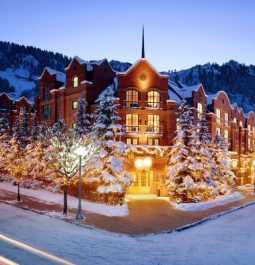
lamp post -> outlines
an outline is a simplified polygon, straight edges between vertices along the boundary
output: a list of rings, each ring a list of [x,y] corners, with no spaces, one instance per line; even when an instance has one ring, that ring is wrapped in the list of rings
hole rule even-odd
[[[81,173],[82,159],[82,155],[84,155],[85,149],[84,147],[80,146],[76,151],[76,152],[79,157],[79,177],[78,194],[78,207],[76,217],[77,220],[84,220],[85,218],[85,217],[82,212],[81,198],[82,194],[82,184]]]

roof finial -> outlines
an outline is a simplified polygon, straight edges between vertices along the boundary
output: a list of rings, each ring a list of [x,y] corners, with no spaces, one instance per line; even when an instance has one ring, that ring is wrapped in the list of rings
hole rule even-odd
[[[145,58],[145,53],[144,40],[144,27],[143,25],[142,36],[142,56],[140,57]]]

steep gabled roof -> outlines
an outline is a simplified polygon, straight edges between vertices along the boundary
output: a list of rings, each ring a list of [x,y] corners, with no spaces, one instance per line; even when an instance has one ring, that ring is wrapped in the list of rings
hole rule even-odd
[[[81,58],[77,56],[73,56],[75,57],[73,58],[68,66],[68,67],[65,68],[65,71],[69,69],[71,64],[72,64],[75,59],[80,65],[87,65],[87,71],[91,71],[93,70],[93,66],[96,65],[100,65],[105,61],[109,62],[108,61],[106,58],[99,60],[94,60],[88,61]]]
[[[39,78],[40,79],[41,79],[45,72],[46,71],[51,75],[56,75],[56,80],[60,82],[65,83],[66,76],[65,73],[58,71],[49,67],[45,67],[45,68],[43,72]]]
[[[152,70],[153,71],[160,77],[163,78],[169,78],[169,76],[167,75],[163,75],[158,72],[147,59],[142,58],[138,60],[137,60],[133,65],[124,72],[117,72],[117,75],[126,75],[130,73],[138,64],[142,62],[146,62],[148,65]]]

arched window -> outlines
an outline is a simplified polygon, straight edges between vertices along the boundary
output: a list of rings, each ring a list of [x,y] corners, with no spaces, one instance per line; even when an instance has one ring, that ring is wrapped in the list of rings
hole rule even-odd
[[[148,94],[147,107],[152,108],[160,108],[160,93],[156,91],[149,91]]]
[[[76,87],[78,87],[78,78],[79,77],[75,76],[73,78],[73,85],[74,89]]]
[[[133,89],[131,90],[127,90],[126,93],[125,107],[134,108],[138,108],[139,106],[139,100],[138,91],[137,91]]]

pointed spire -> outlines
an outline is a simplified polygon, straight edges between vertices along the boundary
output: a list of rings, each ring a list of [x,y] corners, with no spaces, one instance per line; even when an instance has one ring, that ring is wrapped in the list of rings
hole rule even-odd
[[[145,58],[145,53],[144,40],[144,27],[143,25],[142,38],[142,54],[141,58]]]

